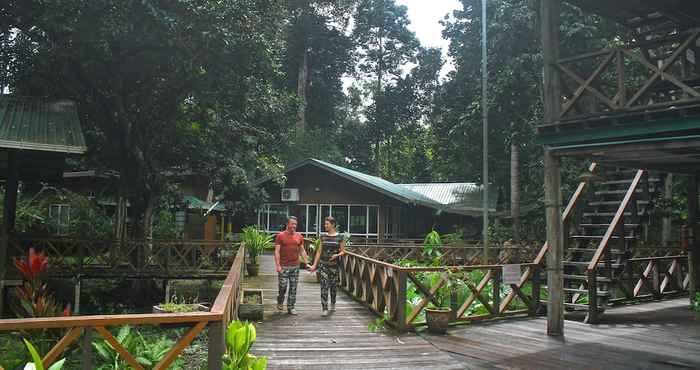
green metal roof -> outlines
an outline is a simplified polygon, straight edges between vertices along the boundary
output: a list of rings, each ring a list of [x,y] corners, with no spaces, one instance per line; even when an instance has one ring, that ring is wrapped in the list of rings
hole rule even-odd
[[[81,128],[75,103],[67,100],[51,101],[35,98],[27,98],[8,95],[0,95],[0,148],[83,154],[86,150],[86,144]]]
[[[188,206],[189,209],[199,209],[207,211],[213,208],[214,211],[219,211],[221,212],[226,210],[225,206],[219,202],[215,207],[213,203],[206,202],[194,196],[188,195],[183,197],[183,199]]]
[[[471,214],[475,211],[469,207],[463,209],[448,204],[444,204],[424,193],[417,191],[410,186],[393,183],[384,179],[323,161],[311,158],[293,164],[287,167],[286,173],[304,166],[311,165],[327,170],[337,175],[363,186],[367,187],[399,201],[404,203],[423,206],[439,210],[450,213],[467,214]],[[260,185],[272,179],[269,177],[256,182],[256,185]]]
[[[443,205],[447,206],[451,209],[467,214],[468,213],[476,214],[481,212],[483,203],[483,186],[475,183],[415,183],[411,184],[398,184],[401,186],[424,195]],[[489,210],[495,213],[496,207],[496,197],[489,198]],[[497,194],[494,188],[490,185],[490,194]]]

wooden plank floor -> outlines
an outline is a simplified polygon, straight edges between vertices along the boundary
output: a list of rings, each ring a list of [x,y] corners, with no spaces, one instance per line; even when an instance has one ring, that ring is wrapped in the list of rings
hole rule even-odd
[[[375,318],[367,309],[347,296],[343,291],[338,292],[337,312],[326,318],[321,316],[320,289],[315,277],[307,272],[301,271],[297,297],[297,316],[291,316],[286,313],[277,313],[275,309],[277,292],[277,276],[274,270],[274,263],[271,256],[263,255],[261,262],[261,276],[254,278],[245,278],[244,287],[264,288],[265,320],[261,323],[257,323],[258,339],[252,350],[257,355],[269,356],[269,369],[396,369],[462,369],[466,367],[449,354],[436,349],[431,343],[414,334],[398,335],[392,331],[373,333],[368,331],[367,327]]]
[[[545,336],[546,318],[533,318],[477,324],[460,328],[454,328],[445,336],[421,335],[433,344],[459,358],[471,369],[662,369],[700,369],[700,316],[689,312],[687,298],[628,306],[607,310],[599,325],[590,325],[568,319],[565,323],[565,342]]]

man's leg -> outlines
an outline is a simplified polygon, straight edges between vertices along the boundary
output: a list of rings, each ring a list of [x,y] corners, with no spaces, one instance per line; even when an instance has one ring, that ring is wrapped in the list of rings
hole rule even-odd
[[[328,310],[328,306],[329,282],[328,269],[326,266],[322,265],[319,270],[320,277],[320,281],[321,301],[323,311]]]
[[[285,296],[287,289],[289,277],[289,270],[285,268],[281,268],[283,269],[278,274],[278,298],[277,296],[278,309],[281,310],[281,306],[284,302]]]
[[[299,267],[295,267],[288,270],[289,284],[289,290],[287,302],[287,307],[288,311],[293,311],[295,306],[296,300],[296,296],[298,281],[299,271]]]

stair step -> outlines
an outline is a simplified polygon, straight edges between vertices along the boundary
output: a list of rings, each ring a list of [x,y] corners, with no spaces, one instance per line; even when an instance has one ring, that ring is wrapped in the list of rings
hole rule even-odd
[[[633,178],[628,178],[630,179],[614,180],[610,180],[602,182],[601,183],[601,184],[606,185],[612,185],[627,184],[631,184],[633,180]],[[656,183],[661,181],[661,179],[659,178],[649,178],[648,181],[650,183]]]
[[[572,235],[571,238],[576,239],[581,239],[598,240],[602,240],[604,236],[600,235]],[[639,238],[636,236],[625,236],[626,241],[627,240],[636,240]],[[611,239],[620,239],[620,237],[618,236],[612,236]]]
[[[607,229],[610,225],[611,224],[603,224],[589,223],[583,224],[578,225],[585,228],[603,228]],[[625,229],[626,228],[636,228],[640,226],[640,224],[624,224]]]
[[[576,293],[580,293],[587,294],[589,290],[585,289],[566,288],[562,289],[566,292]],[[597,291],[597,296],[609,296],[612,294],[608,291]]]
[[[566,266],[587,266],[591,263],[587,261],[563,261],[563,265]],[[611,263],[610,266],[612,268],[619,268],[624,266],[623,264],[617,263]],[[598,264],[598,268],[604,268],[606,267],[603,261]]]
[[[563,275],[565,281],[566,280],[588,281],[588,277],[584,275]],[[597,277],[596,281],[601,282],[612,282],[611,278],[598,276]]]
[[[627,189],[622,189],[624,190],[603,190],[595,191],[594,194],[597,195],[623,195],[627,193]],[[640,193],[644,190],[639,188],[635,190],[635,192]]]
[[[582,217],[613,217],[617,214],[614,212],[584,212]],[[624,216],[632,217],[632,213],[628,211],[629,212],[624,212]]]
[[[592,207],[599,206],[616,206],[620,205],[621,201],[622,200],[618,201],[597,201],[588,203],[588,205]],[[642,204],[644,205],[649,204],[649,201],[645,200],[638,200],[637,202],[638,204]]]
[[[596,252],[596,248],[568,248],[567,251],[573,252],[588,253],[592,253]],[[624,251],[616,250],[610,250],[610,253],[616,255],[624,255],[625,253]]]

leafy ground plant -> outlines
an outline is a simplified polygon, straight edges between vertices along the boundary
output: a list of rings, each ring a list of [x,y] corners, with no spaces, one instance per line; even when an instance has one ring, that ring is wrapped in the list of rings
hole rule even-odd
[[[29,363],[25,366],[25,370],[44,370],[45,368],[43,364],[42,359],[35,347],[28,340],[24,339],[23,340],[32,358],[33,363]],[[49,367],[48,370],[61,370],[65,362],[65,358],[56,362]]]
[[[691,306],[691,310],[692,310],[695,312],[700,313],[700,293],[696,293]]]
[[[267,368],[267,357],[257,357],[249,353],[252,346],[256,340],[256,330],[253,324],[246,322],[234,321],[228,326],[226,336],[227,351],[223,358],[223,370],[263,370]]]
[[[140,333],[129,326],[123,326],[116,337],[117,341],[134,357],[137,362],[147,368],[151,368],[159,362],[175,344],[172,340],[164,336],[160,336],[154,339],[147,339]],[[92,343],[98,355],[98,361],[96,369],[101,370],[116,370],[128,368],[128,364],[121,358],[116,350],[105,340],[100,340]],[[179,359],[172,366],[177,369],[182,365]]]

